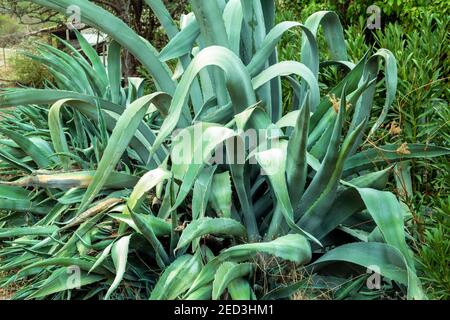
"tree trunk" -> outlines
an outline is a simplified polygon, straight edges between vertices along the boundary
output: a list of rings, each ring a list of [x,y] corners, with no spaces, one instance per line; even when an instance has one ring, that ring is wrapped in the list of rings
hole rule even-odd
[[[6,54],[6,50],[3,46],[2,50],[3,52],[3,58],[5,70],[7,67],[7,63]]]

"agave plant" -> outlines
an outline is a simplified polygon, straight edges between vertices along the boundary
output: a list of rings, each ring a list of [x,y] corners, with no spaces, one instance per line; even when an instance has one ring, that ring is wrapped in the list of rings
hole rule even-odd
[[[82,54],[62,40],[65,51],[43,44],[33,58],[45,64],[56,80],[45,89],[10,89],[0,93],[0,107],[11,107],[0,128],[1,138],[0,226],[2,286],[24,280],[27,284],[14,295],[15,299],[122,298],[146,297],[152,299],[263,299],[286,298],[302,288],[319,289],[341,288],[337,297],[378,297],[390,290],[399,290],[412,299],[425,299],[416,271],[413,254],[406,241],[405,222],[411,216],[407,208],[385,189],[397,163],[409,159],[449,155],[449,149],[431,145],[377,145],[369,138],[381,127],[395,97],[397,81],[395,57],[387,50],[369,52],[356,63],[348,61],[342,27],[335,12],[316,12],[303,23],[286,21],[275,25],[275,0],[190,0],[193,12],[181,17],[179,26],[170,16],[161,0],[146,0],[171,40],[161,52],[108,12],[85,0],[32,0],[38,4],[63,13],[72,5],[80,6],[83,22],[110,35],[107,66],[79,33]],[[144,96],[142,78],[122,79],[120,59],[122,47],[134,55],[152,77],[158,92]],[[283,35],[294,27],[302,30],[300,61],[277,61],[277,44]],[[338,67],[343,78],[326,95],[319,90],[319,74],[323,68]],[[370,118],[376,85],[385,85],[386,102],[380,116]],[[381,289],[370,293],[363,283],[368,276],[364,268],[375,270],[386,279]],[[308,279],[290,283],[280,283],[274,272],[287,274],[293,271],[308,274]],[[295,97],[291,106],[282,106],[282,81],[288,81]],[[321,26],[327,45],[328,60],[320,62],[317,38]],[[169,69],[168,61],[178,64],[174,70]],[[248,144],[251,132],[258,137]]]

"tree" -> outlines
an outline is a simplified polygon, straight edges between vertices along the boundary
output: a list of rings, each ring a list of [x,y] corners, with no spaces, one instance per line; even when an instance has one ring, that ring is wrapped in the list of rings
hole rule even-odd
[[[152,13],[148,5],[146,5],[144,0],[91,0],[96,4],[112,12],[115,16],[119,17],[128,25],[134,29],[134,31],[142,37],[150,41],[157,46],[162,47],[165,43],[167,39],[159,34],[157,30],[159,23]],[[36,25],[49,24],[62,26],[67,23],[67,18],[49,9],[44,8],[29,1],[19,0],[0,0],[0,10],[18,18],[21,23],[27,25]],[[170,3],[166,0],[164,0],[168,9],[173,17],[178,17],[183,12],[186,7],[187,0],[180,0],[175,3]],[[137,63],[132,56],[125,52],[124,55],[124,71],[127,76],[136,73]]]
[[[17,38],[15,35],[20,29],[20,27],[16,20],[6,15],[0,15],[0,47],[2,50],[3,60],[6,67],[6,53],[5,48],[16,44]]]
[[[0,47],[5,47],[9,42],[13,41],[11,34],[12,35],[13,35],[20,31],[20,27],[16,20],[9,16],[5,15],[0,15]]]

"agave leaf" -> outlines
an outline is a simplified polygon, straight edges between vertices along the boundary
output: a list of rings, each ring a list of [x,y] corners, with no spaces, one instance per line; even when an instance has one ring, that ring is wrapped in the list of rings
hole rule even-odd
[[[38,142],[26,137],[19,133],[5,128],[0,128],[0,132],[11,139],[20,146],[21,149],[32,158],[35,163],[41,168],[46,168],[50,166],[54,162],[52,158],[51,159],[52,153],[45,148],[43,148],[37,143]]]
[[[399,250],[405,260],[408,274],[408,298],[417,299],[424,299],[426,297],[422,290],[420,281],[416,274],[413,255],[405,240],[404,224],[400,204],[394,195],[389,192],[385,192],[368,188],[357,188],[357,189],[367,208],[380,230],[386,243]]]
[[[0,159],[3,161],[8,163],[14,167],[27,173],[29,173],[33,172],[33,168],[24,163],[11,154],[5,151],[0,149]]]
[[[232,197],[232,193],[230,177],[230,173],[227,171],[219,174],[215,174],[213,178],[211,189],[210,201],[217,214],[222,217],[227,218],[231,218]]]
[[[193,221],[187,225],[182,234],[180,238],[177,246],[177,250],[178,250],[188,245],[196,239],[205,235],[210,234],[230,236],[235,236],[242,237],[246,235],[246,230],[240,223],[235,220],[228,218],[214,218],[204,217]]]
[[[94,262],[83,259],[77,258],[51,258],[42,260],[28,265],[20,270],[18,274],[24,274],[28,270],[36,268],[41,268],[51,266],[58,266],[71,267],[76,266],[80,268],[80,270],[87,271],[92,268]],[[111,274],[108,271],[104,269],[100,269],[95,273],[105,275],[107,276]]]
[[[48,65],[54,76],[59,74],[61,78],[66,79],[67,87],[74,90],[92,95],[96,92],[100,95],[103,90],[104,84],[100,84],[100,88],[96,88],[96,83],[91,83],[88,78],[87,74],[85,72],[81,72],[83,60],[77,60],[71,57],[70,55],[47,44],[40,43],[38,50],[43,58],[31,55],[29,55],[32,59]]]
[[[240,48],[241,32],[243,20],[243,14],[241,2],[240,0],[230,0],[226,5],[223,12],[223,18],[225,26],[226,31],[228,36],[228,42],[231,50],[238,56],[240,52]]]
[[[132,192],[129,198],[127,203],[127,207],[124,211],[124,214],[129,214],[128,208],[134,210],[136,209],[140,199],[144,196],[144,194],[148,192],[154,188],[159,184],[170,177],[170,173],[166,170],[161,168],[157,168],[148,172],[142,176],[134,187]]]
[[[99,256],[96,261],[88,271],[88,273],[91,273],[101,265],[109,255],[111,251],[112,247],[114,243],[112,243],[106,247]]]
[[[223,69],[225,73],[227,86],[235,109],[237,113],[256,103],[256,98],[254,94],[249,76],[244,67],[241,61],[236,55],[226,48],[215,46],[211,46],[199,52],[187,69],[182,78],[173,97],[168,116],[161,127],[159,134],[152,148],[152,154],[175,128],[179,122],[183,111],[183,107],[186,105],[189,91],[192,82],[201,69],[210,65],[214,65]]]
[[[31,212],[29,213],[47,214],[51,209],[51,207],[40,206],[28,199],[12,200],[14,199],[2,198],[0,196],[0,209],[9,211],[12,210],[19,212],[25,212],[23,213]]]
[[[337,187],[346,155],[348,151],[344,152],[344,147],[340,153],[339,151],[342,128],[345,115],[345,92],[343,92],[337,119],[334,124],[332,135],[325,157],[320,167],[309,186],[305,191],[300,201],[299,206],[296,211],[295,215],[297,219],[306,214],[314,209],[313,205],[317,205],[321,202],[317,201],[322,197],[325,201],[330,202],[327,198],[330,194],[332,195]],[[352,146],[353,140],[349,142],[347,138],[347,148]]]
[[[238,278],[231,281],[228,285],[228,292],[233,300],[256,300],[256,298],[252,289],[248,281],[242,278]]]
[[[116,242],[112,245],[112,251],[111,255],[116,269],[116,275],[113,282],[107,292],[105,296],[105,300],[108,300],[113,292],[116,290],[122,280],[126,270],[127,260],[128,258],[129,244],[131,236],[126,236],[121,238]]]
[[[98,103],[102,108],[119,114],[123,112],[123,107],[94,96],[67,90],[41,89],[16,89],[12,90],[7,90],[0,95],[0,107],[5,107],[22,105],[33,104],[43,105],[56,103],[57,101],[67,99],[81,101],[88,103],[94,106]]]
[[[365,243],[352,243],[343,245],[329,251],[316,261],[309,266],[317,266],[321,267],[326,264],[336,261],[344,261],[354,263],[363,266],[367,268],[376,266],[381,274],[392,280],[397,281],[404,284],[408,283],[407,271],[404,260],[400,252],[392,246],[387,244],[374,242],[369,242]]]
[[[128,107],[120,117],[109,140],[108,144],[100,161],[96,172],[89,187],[88,187],[79,207],[79,212],[83,212],[96,196],[103,186],[116,165],[117,165],[123,153],[128,146],[147,110],[149,105],[152,101],[161,97],[161,93],[157,93],[143,97],[137,100],[130,105]]]
[[[198,21],[199,26],[202,37],[204,39],[206,46],[220,46],[224,48],[229,48],[228,40],[225,26],[222,17],[222,13],[217,2],[215,1],[210,1],[206,2],[201,0],[191,0],[190,2],[197,21]],[[212,70],[214,84],[217,98],[219,105],[223,105],[227,103],[229,99],[226,89],[226,84],[228,81],[226,79],[227,75],[224,76],[218,69]]]
[[[309,16],[305,22],[305,25],[312,33],[316,38],[320,24],[323,28],[323,32],[330,54],[332,60],[343,61],[347,61],[346,41],[345,42],[343,29],[338,16],[335,12],[329,11],[320,11]],[[302,47],[301,51],[302,55],[302,61],[306,61],[310,58],[311,50],[304,50],[310,44],[306,38],[302,38]]]
[[[123,107],[101,99],[99,98],[70,91],[42,89],[19,89],[12,91],[7,91],[0,95],[0,107],[3,106],[29,104],[45,104],[54,103],[63,99],[67,99],[67,104],[75,108],[94,121],[99,122],[97,110],[97,105],[110,112],[105,112],[102,114],[105,119],[106,125],[111,131],[115,128],[118,116],[124,112]],[[155,140],[155,135],[146,124],[142,122],[138,127],[139,131],[132,139],[130,145],[136,150],[143,161],[149,160],[149,150],[152,144]],[[152,102],[157,106],[159,110],[165,109],[164,104],[169,100],[167,95],[161,94],[159,98],[155,98]],[[156,153],[159,159],[164,159],[166,155],[163,149],[158,149]]]
[[[397,89],[397,81],[398,83],[397,75],[397,71],[396,60],[393,54],[389,50],[383,49],[379,49],[374,55],[374,57],[382,57],[385,61],[385,68],[384,75],[385,73],[386,93],[386,99],[381,113],[376,122],[371,129],[367,138],[368,140],[380,126],[386,118],[388,112],[391,105],[394,101]]]
[[[243,60],[245,63],[249,63],[253,55],[259,50],[266,35],[266,31],[263,13],[262,5],[260,1],[254,0],[247,1],[241,1],[244,17],[244,23],[243,28],[241,33],[243,49]]]
[[[365,206],[357,190],[353,188],[348,188],[338,194],[332,206],[327,213],[320,218],[318,218],[308,225],[308,231],[315,235],[320,239],[322,238],[342,223],[348,218],[354,214],[364,209]],[[364,188],[384,189],[387,184],[392,168],[387,168],[387,169],[361,176],[350,181],[350,183],[359,187]]]
[[[61,123],[60,116],[60,111],[63,106],[68,100],[60,100],[52,105],[49,110],[48,117],[48,124],[53,145],[56,153],[69,153],[69,150],[63,127]],[[70,165],[69,159],[65,156],[59,156],[64,170],[68,170]]]
[[[328,181],[322,184],[323,189],[316,190],[317,196],[314,200],[314,202],[306,206],[302,199],[300,203],[298,211],[301,215],[298,224],[309,232],[311,225],[316,225],[322,221],[323,217],[327,215],[327,211],[332,207],[336,196],[336,191],[341,177],[344,164],[346,158],[354,144],[355,141],[365,124],[364,122],[347,136],[343,143],[335,164],[328,162],[332,158],[326,158],[323,163],[317,175],[322,174],[322,170],[330,170],[331,172],[330,176],[328,176]],[[315,178],[304,195],[309,191],[309,188],[317,187],[319,185],[313,184]],[[326,168],[325,166],[330,166],[330,168]],[[323,175],[318,177],[323,178]],[[312,194],[308,194],[309,197]]]
[[[178,33],[178,29],[170,14],[164,4],[162,0],[145,0],[145,3],[151,8],[153,12],[160,22],[169,38],[169,39],[173,39]]]
[[[199,174],[198,179],[194,182],[192,205],[192,219],[195,220],[199,218],[204,217],[209,198],[210,197],[209,190],[211,190],[211,186],[213,177],[217,166],[212,166],[206,168]]]
[[[30,191],[27,190],[23,188],[15,186],[11,186],[1,185],[0,183],[0,198],[12,200],[20,200],[29,199],[29,197]]]
[[[103,199],[90,208],[84,212],[78,215],[68,223],[63,226],[60,230],[60,232],[79,225],[91,217],[112,209],[114,207],[124,200],[120,198],[110,197],[106,197],[108,198]]]
[[[108,79],[106,70],[104,65],[94,48],[88,42],[80,32],[76,29],[74,29],[75,34],[83,51],[86,55],[90,61],[94,70],[97,75],[97,77],[99,77],[106,87],[108,83]]]
[[[182,183],[175,202],[172,208],[173,211],[180,206],[192,188],[206,161],[210,160],[212,152],[226,140],[237,134],[232,130],[221,126],[199,123],[179,134],[180,139],[176,139],[173,144],[171,158],[174,163],[173,168],[175,171],[175,177],[181,177],[181,173],[186,170],[182,176]],[[200,137],[201,141],[196,140]],[[182,158],[179,157],[181,153]]]
[[[72,274],[67,271],[69,270],[65,267],[56,270],[47,278],[42,286],[27,297],[30,299],[34,299],[46,297],[59,292],[73,289],[94,283],[104,279],[104,275],[92,274],[88,274],[84,271],[80,271],[79,283],[74,282]]]
[[[297,263],[298,264],[304,264],[310,261],[311,257],[311,249],[307,240],[304,236],[297,234],[288,234],[290,235],[283,236],[269,242],[253,243],[238,245],[234,246],[223,251],[221,253],[218,257],[219,260],[224,261],[230,260],[239,261],[247,260],[253,257],[258,253],[263,253],[273,255],[279,258]]]
[[[361,85],[361,80],[369,53],[367,53],[350,72],[329,92],[329,96],[341,97],[345,87],[347,92],[353,92],[359,88],[364,91],[366,88]],[[324,130],[324,128],[322,128],[323,124],[328,128],[328,121],[323,122],[327,115],[333,115],[332,104],[329,97],[323,97],[319,105],[314,113],[311,117],[310,122],[310,138],[315,133],[316,137],[314,137],[313,141],[317,141],[318,137],[320,137]]]
[[[321,276],[314,274],[305,279],[301,279],[301,280],[291,284],[278,286],[263,296],[260,300],[276,300],[283,299],[291,297],[300,290],[304,289],[308,289],[329,290],[332,288],[337,288],[343,285],[343,284],[349,280],[331,276]]]
[[[170,223],[160,218],[155,217],[151,215],[140,215],[140,217],[146,225],[147,224],[152,229],[156,237],[158,237],[170,234],[172,228]],[[136,231],[136,232],[141,233],[140,229],[137,226],[130,215],[109,213],[111,214],[108,215],[117,220],[126,224]]]
[[[157,256],[157,262],[160,267],[163,268],[169,263],[169,258],[164,248],[159,240],[158,240],[152,225],[148,220],[144,218],[144,215],[134,213],[131,209],[130,211],[131,217],[134,223],[137,228],[144,236],[149,242],[153,248]]]
[[[0,185],[4,185],[24,187],[31,187],[54,188],[62,189],[79,188],[88,188],[92,182],[95,175],[95,171],[74,171],[74,172],[46,174],[37,174],[21,178],[17,180],[8,182],[0,181]],[[126,174],[127,173],[112,172],[105,182],[102,188],[116,189],[129,188],[135,186],[138,181],[137,177]]]
[[[248,276],[254,272],[254,263],[243,263],[239,264],[232,262],[223,262],[218,269],[215,275],[213,283],[212,298],[214,300],[218,300],[222,294],[228,286],[232,281],[242,277]]]
[[[30,236],[35,235],[39,236],[50,235],[54,233],[58,230],[58,226],[34,226],[32,227],[26,227],[8,228],[4,228],[0,229],[0,238],[8,238],[26,236]]]
[[[119,43],[113,40],[108,47],[108,66],[107,64],[108,72],[109,86],[111,97],[111,101],[116,104],[121,105],[121,92],[120,94],[122,76],[121,65],[121,47]]]
[[[310,113],[309,110],[309,101],[307,98],[307,102],[300,111],[297,118],[295,127],[288,144],[287,151],[286,168],[287,180],[291,202],[293,207],[296,208],[302,196],[305,187],[307,172],[307,162],[306,158],[307,146],[308,130]]]
[[[167,219],[171,214],[171,208],[174,202],[174,197],[178,189],[178,185],[175,183],[173,179],[169,179],[166,185],[165,192],[158,214],[158,217],[162,219]]]
[[[189,290],[187,291],[186,296],[188,296],[196,291],[201,288],[211,283],[211,287],[214,279],[215,274],[218,268],[222,263],[223,261],[219,260],[217,257],[213,257],[205,266],[203,266],[198,274],[195,278],[191,285],[189,286]]]
[[[183,296],[183,300],[210,300],[212,297],[212,285],[207,285],[205,286],[200,288],[188,295],[184,297]]]
[[[313,72],[314,76],[318,74],[319,64],[319,58],[317,44],[314,36],[308,28],[300,23],[289,21],[284,21],[275,26],[265,37],[260,49],[256,52],[251,61],[247,66],[249,73],[253,76],[255,76],[262,71],[265,63],[275,49],[283,34],[294,27],[300,27],[304,33],[309,44],[308,48],[305,47],[305,50],[310,50],[309,58],[301,61]]]
[[[142,97],[144,90],[144,79],[139,77],[128,77],[127,79],[128,81],[127,100],[126,104],[129,105],[134,101],[137,99]]]
[[[308,138],[308,147],[312,153],[314,148],[317,157],[322,158],[324,155],[331,138],[333,123],[338,115],[330,105],[329,109],[323,116],[321,120],[310,134]],[[376,78],[371,81],[367,80],[359,84],[355,90],[346,97],[347,104],[346,109],[351,109],[356,104],[355,109],[361,108],[363,105],[360,101],[364,100],[364,105],[371,103],[366,100],[366,98],[362,99],[361,96],[370,96],[368,91],[370,91],[372,86],[376,84]],[[367,118],[361,117],[356,117],[354,114],[349,130],[352,131],[362,122],[357,122],[357,119],[362,119],[359,121],[363,121]],[[355,143],[355,145],[350,153],[351,154],[360,144],[362,133],[361,132]],[[331,103],[333,95],[332,93],[328,98],[328,103]],[[315,117],[315,113],[311,118],[311,123]],[[341,90],[341,96],[344,92],[344,89]]]
[[[18,257],[12,261],[5,263],[0,266],[0,270],[3,271],[8,271],[20,268],[29,264],[35,262],[39,260],[39,258],[34,258],[32,254],[28,252],[27,252],[20,256]]]
[[[296,232],[306,236],[321,246],[321,243],[313,236],[296,225],[294,221],[294,213],[290,198],[285,175],[286,169],[286,154],[287,144],[282,140],[280,146],[272,148],[268,150],[255,153],[255,158],[267,176],[277,200],[276,207],[270,226],[265,238],[269,240],[277,236],[278,234],[278,229],[281,224],[283,216],[289,227],[293,229]]]
[[[171,78],[170,69],[159,60],[156,55],[156,50],[144,39],[140,37],[129,27],[122,21],[106,10],[88,1],[80,0],[33,0],[33,2],[55,10],[63,14],[67,14],[69,6],[77,5],[83,13],[81,17],[82,21],[91,26],[106,33],[128,50],[144,65],[154,79],[159,89],[169,94],[173,94],[176,84]]]
[[[230,168],[232,180],[237,193],[243,215],[244,224],[247,230],[248,237],[250,241],[254,241],[259,238],[259,234],[255,214],[252,205],[250,194],[249,178],[245,174],[245,166],[244,161],[240,162],[239,160],[241,156],[237,151],[227,147],[227,158],[230,163]],[[244,141],[240,136],[234,141],[243,149]],[[237,159],[234,158],[236,153]]]
[[[76,249],[77,244],[96,224],[102,217],[104,215],[95,215],[90,218],[79,226],[75,233],[71,235],[69,239],[66,242],[63,247],[58,250],[55,255],[59,257],[68,257],[73,255]]]
[[[56,220],[60,218],[62,214],[64,214],[69,207],[69,205],[65,204],[64,204],[60,202],[55,205],[47,210],[47,214],[40,220],[36,223],[36,226],[41,226],[52,225]],[[51,240],[47,239],[43,241],[49,241]]]
[[[172,39],[161,51],[158,58],[162,61],[167,61],[173,59],[178,58],[190,53],[194,44],[200,33],[200,29],[196,20],[193,20],[174,37]]]
[[[262,85],[276,77],[282,76],[286,76],[294,74],[301,76],[305,80],[309,87],[310,91],[310,107],[312,112],[314,112],[319,104],[320,100],[320,94],[319,90],[318,83],[314,75],[308,67],[301,63],[294,61],[285,61],[271,66],[267,68],[252,80],[253,87],[255,90],[261,87]]]
[[[192,283],[199,273],[201,269],[201,262],[198,256],[184,255],[178,258],[169,266],[168,266],[160,277],[151,294],[150,299],[153,300],[172,300],[177,298],[189,289]]]

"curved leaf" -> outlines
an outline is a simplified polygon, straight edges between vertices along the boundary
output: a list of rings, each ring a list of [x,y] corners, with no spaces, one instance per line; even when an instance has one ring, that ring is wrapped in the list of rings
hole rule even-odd
[[[180,249],[188,245],[197,238],[201,237],[208,234],[216,234],[220,235],[244,237],[246,234],[246,230],[240,223],[235,220],[227,218],[214,218],[204,217],[193,221],[185,228],[178,242],[177,249]]]
[[[231,282],[239,278],[247,276],[253,273],[255,267],[253,263],[244,263],[238,264],[231,262],[225,262],[218,268],[213,282],[212,297],[213,300],[218,300],[222,294]]]
[[[297,234],[290,234],[279,238],[278,238],[270,242],[253,243],[238,245],[225,250],[218,256],[218,260],[225,261],[229,260],[240,261],[247,260],[259,253],[263,253],[273,255],[279,258],[291,261],[300,264],[304,264],[310,261],[311,257],[311,249],[308,241],[304,236]]]
[[[152,292],[149,300],[171,300],[175,299],[189,289],[200,271],[201,267],[201,261],[197,256],[187,255],[183,255],[175,260],[169,267],[167,267],[159,279]]]

